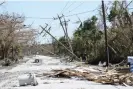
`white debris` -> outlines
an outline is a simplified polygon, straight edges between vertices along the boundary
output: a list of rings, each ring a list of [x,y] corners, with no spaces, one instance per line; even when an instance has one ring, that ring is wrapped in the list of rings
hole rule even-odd
[[[38,85],[37,79],[36,79],[35,75],[30,73],[31,74],[27,74],[19,76],[18,81],[19,79],[19,85],[22,86],[30,85],[34,86]]]
[[[106,66],[106,62],[105,63],[104,61],[103,66]]]
[[[98,66],[102,67],[103,65],[101,62],[101,60],[98,65]]]

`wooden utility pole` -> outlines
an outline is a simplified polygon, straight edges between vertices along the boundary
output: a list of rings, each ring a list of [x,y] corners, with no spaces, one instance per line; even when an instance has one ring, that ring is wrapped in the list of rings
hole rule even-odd
[[[55,41],[51,36],[52,41],[53,53],[55,53]]]
[[[109,53],[108,46],[107,33],[106,21],[105,12],[104,1],[102,0],[102,7],[103,17],[103,21],[105,34],[105,41],[106,53],[105,52],[106,58],[106,65],[108,68],[109,62]]]
[[[66,21],[64,16],[63,13],[61,17],[58,15],[58,18],[60,22],[60,26],[61,25],[64,32],[65,39],[66,39],[69,45],[69,47],[72,53],[73,53],[73,49],[71,43],[71,41],[68,35],[67,28],[67,22],[69,21]],[[63,21],[62,23],[61,19],[63,16],[64,18],[64,22]],[[64,23],[64,25],[63,27],[63,23]]]
[[[67,40],[71,51],[73,52],[73,49],[71,44],[71,40],[68,35],[67,26],[67,22],[69,22],[65,20],[65,16],[64,18],[64,21],[66,33],[66,38]]]
[[[61,20],[62,16],[61,18],[58,14],[58,18],[60,22],[60,24],[64,32],[65,37],[66,39],[66,32]]]

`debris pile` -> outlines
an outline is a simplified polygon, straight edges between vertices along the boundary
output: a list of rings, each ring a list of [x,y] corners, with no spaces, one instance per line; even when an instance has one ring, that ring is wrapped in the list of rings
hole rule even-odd
[[[119,73],[115,70],[112,71],[111,69],[110,71],[101,73],[102,72],[97,73],[89,71],[84,71],[86,72],[80,71],[79,71],[72,69],[66,69],[64,70],[52,70],[55,72],[52,74],[46,74],[50,77],[63,78],[67,78],[76,77],[83,78],[89,81],[93,81],[99,83],[105,84],[120,85],[128,85],[133,86],[133,74],[131,73]]]
[[[120,84],[121,85],[126,84],[132,86],[133,84],[133,74],[123,74],[115,73],[113,74],[107,74],[100,76],[96,77],[98,78],[94,80],[96,82],[106,84],[114,84],[112,85]]]

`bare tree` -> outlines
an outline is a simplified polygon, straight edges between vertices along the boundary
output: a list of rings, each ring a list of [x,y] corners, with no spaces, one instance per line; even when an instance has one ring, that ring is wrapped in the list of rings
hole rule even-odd
[[[35,30],[30,28],[25,27],[24,22],[25,19],[24,16],[22,16],[18,14],[12,13],[14,14],[3,13],[5,14],[0,14],[0,35],[1,33],[0,38],[0,44],[1,54],[0,52],[1,59],[4,59],[9,58],[13,60],[17,60],[19,55],[20,48],[22,48],[19,46],[26,44],[31,44],[32,42],[35,38]]]

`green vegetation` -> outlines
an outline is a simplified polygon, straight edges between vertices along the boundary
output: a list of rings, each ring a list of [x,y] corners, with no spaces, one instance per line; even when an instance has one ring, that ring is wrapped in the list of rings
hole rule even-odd
[[[133,17],[126,6],[126,1],[114,1],[107,11],[106,10],[107,15],[106,16],[109,23],[108,30],[107,28],[108,40],[109,51],[110,61],[112,63],[117,63],[123,61],[121,60],[126,60],[126,59],[128,55],[133,55],[133,26]],[[79,58],[82,53],[86,53],[87,54],[87,58],[86,62],[89,63],[96,64],[100,61],[105,61],[105,46],[104,33],[103,29],[101,29],[97,26],[99,18],[95,17],[97,16],[92,16],[92,17],[81,23],[79,27],[75,31],[73,35],[72,42],[72,47],[75,54],[76,54]],[[60,50],[60,51],[56,53],[63,54],[69,55],[68,54],[64,48],[58,45],[58,50]],[[60,38],[59,41],[60,41],[67,46],[67,45],[64,41],[66,40],[62,38]]]

